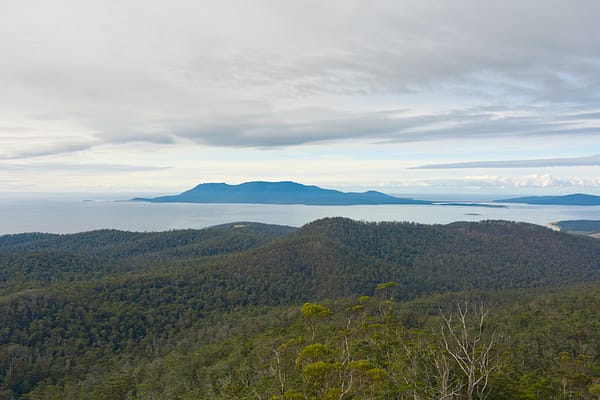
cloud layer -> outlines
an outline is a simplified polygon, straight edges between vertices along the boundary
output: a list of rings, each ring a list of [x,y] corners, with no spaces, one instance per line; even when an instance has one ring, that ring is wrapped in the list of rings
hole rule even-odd
[[[594,0],[479,1],[383,0],[368,5],[363,1],[274,0],[172,1],[167,5],[161,2],[101,0],[35,0],[0,3],[0,122],[0,182],[34,182],[34,170],[45,164],[44,177],[65,176],[61,165],[81,165],[88,175],[96,174],[99,182],[137,180],[144,172],[149,186],[157,177],[152,169],[120,168],[129,165],[171,167],[160,171],[160,179],[177,182],[202,179],[191,175],[205,172],[244,178],[250,169],[257,179],[278,174],[302,178],[303,165],[320,165],[321,157],[340,160],[340,170],[323,171],[341,181],[367,185],[381,176],[378,160],[384,160],[390,171],[417,186],[447,179],[442,169],[475,168],[530,168],[518,176],[546,176],[545,168],[598,166],[598,156],[581,156],[600,153],[600,41],[597,25],[600,18],[600,3]],[[559,177],[595,186],[597,174],[587,169],[585,173],[557,172],[552,184],[561,185]],[[500,176],[493,184],[502,185],[502,179],[521,179],[517,176]],[[93,181],[72,179],[71,187]],[[298,161],[292,166],[283,162],[291,158]],[[202,171],[193,166],[204,160]],[[31,167],[14,169],[14,163]],[[408,173],[410,165],[422,166]]]
[[[551,167],[579,167],[600,166],[600,154],[587,157],[563,158],[528,160],[512,160],[490,161],[481,161],[441,164],[434,164],[414,167],[411,169],[457,169],[480,168],[528,168]]]
[[[600,11],[598,2],[520,1],[484,2],[384,1],[365,7],[364,2],[263,1],[250,5],[244,1],[206,2],[176,1],[168,7],[144,2],[61,2],[5,3],[0,11],[0,45],[3,51],[0,79],[4,94],[0,103],[3,120],[16,119],[15,123],[37,132],[67,124],[67,133],[79,132],[94,137],[89,145],[133,141],[174,144],[179,137],[210,145],[252,147],[291,146],[314,142],[363,138],[396,142],[462,137],[596,134],[600,125],[600,39],[596,32]],[[85,146],[58,143],[47,148],[56,152],[73,151]],[[33,156],[47,152],[21,149],[2,158]],[[400,108],[411,112],[410,116],[395,112]],[[487,108],[474,111],[473,103]],[[527,115],[519,115],[527,105]]]

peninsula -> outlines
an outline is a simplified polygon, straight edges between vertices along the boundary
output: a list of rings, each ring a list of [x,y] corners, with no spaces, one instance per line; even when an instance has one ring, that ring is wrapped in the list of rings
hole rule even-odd
[[[579,193],[561,196],[534,196],[513,198],[493,201],[496,203],[517,203],[537,205],[560,205],[583,206],[600,206],[600,196]]]

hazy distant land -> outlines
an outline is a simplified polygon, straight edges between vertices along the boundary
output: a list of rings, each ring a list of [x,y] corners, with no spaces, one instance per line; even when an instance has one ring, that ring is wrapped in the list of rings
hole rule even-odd
[[[369,191],[360,193],[354,192],[343,192],[336,190],[325,189],[315,186],[309,186],[293,182],[268,182],[256,181],[243,183],[238,185],[231,185],[224,183],[203,183],[189,190],[177,195],[164,196],[152,198],[135,198],[134,201],[147,201],[155,203],[180,202],[189,203],[235,203],[258,204],[293,204],[316,205],[367,205],[390,204],[432,204],[432,202],[391,196],[377,191]]]
[[[180,194],[150,198],[134,198],[133,201],[142,201],[156,203],[224,203],[263,204],[291,204],[329,206],[352,205],[433,205],[500,208],[505,206],[497,204],[489,204],[454,202],[438,202],[408,198],[396,197],[376,191],[356,192],[345,192],[306,185],[290,181],[278,182],[269,182],[256,181],[233,185],[222,183],[204,183]]]
[[[519,203],[539,205],[564,205],[587,206],[600,206],[600,196],[596,196],[587,194],[576,193],[578,194],[573,194],[561,196],[532,196],[498,200],[493,201],[497,203]]]

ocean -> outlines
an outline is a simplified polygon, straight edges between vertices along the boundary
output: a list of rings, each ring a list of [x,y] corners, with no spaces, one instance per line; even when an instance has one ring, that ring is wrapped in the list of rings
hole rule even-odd
[[[88,195],[84,194],[39,195],[3,194],[0,198],[0,234],[31,232],[72,233],[106,228],[133,231],[159,231],[190,228],[195,229],[226,223],[242,221],[294,226],[298,227],[317,219],[327,217],[345,217],[366,221],[405,221],[428,224],[445,224],[457,221],[504,220],[527,222],[542,225],[561,220],[583,219],[600,220],[600,207],[558,206],[547,206],[512,204],[505,208],[492,208],[472,206],[410,205],[313,206],[297,205],[223,204],[152,203],[120,201],[134,196],[119,194]]]

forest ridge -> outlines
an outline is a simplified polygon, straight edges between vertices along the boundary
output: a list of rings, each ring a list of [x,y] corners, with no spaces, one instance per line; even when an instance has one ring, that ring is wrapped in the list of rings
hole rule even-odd
[[[198,230],[141,233],[105,230],[65,235],[31,233],[0,236],[0,398],[48,399],[255,398],[339,398],[350,376],[363,382],[340,398],[407,398],[439,388],[439,378],[426,383],[419,375],[402,384],[391,379],[413,363],[427,369],[449,355],[438,340],[442,318],[457,314],[454,305],[468,297],[475,304],[494,303],[494,312],[486,324],[503,340],[494,347],[496,367],[484,392],[492,398],[552,398],[566,381],[569,391],[590,399],[600,376],[600,342],[594,310],[587,305],[599,303],[600,293],[600,240],[567,234],[530,224],[499,221],[429,225],[406,223],[365,223],[342,218],[326,218],[297,228],[242,222]],[[467,397],[459,366],[448,364],[448,377],[457,399]],[[280,361],[289,379],[283,391],[272,364],[272,353],[288,343]],[[349,328],[354,332],[347,342],[355,349],[344,359],[340,341]],[[356,310],[365,323],[346,325],[349,309]],[[304,303],[316,304],[317,321],[300,311]],[[397,364],[409,347],[421,355]],[[552,335],[532,329],[531,323],[552,327]],[[525,350],[529,345],[541,350],[537,355]],[[564,370],[571,362],[575,371]],[[328,377],[326,381],[315,380],[317,376]],[[505,360],[501,352],[512,352]],[[384,355],[395,353],[394,361]]]

